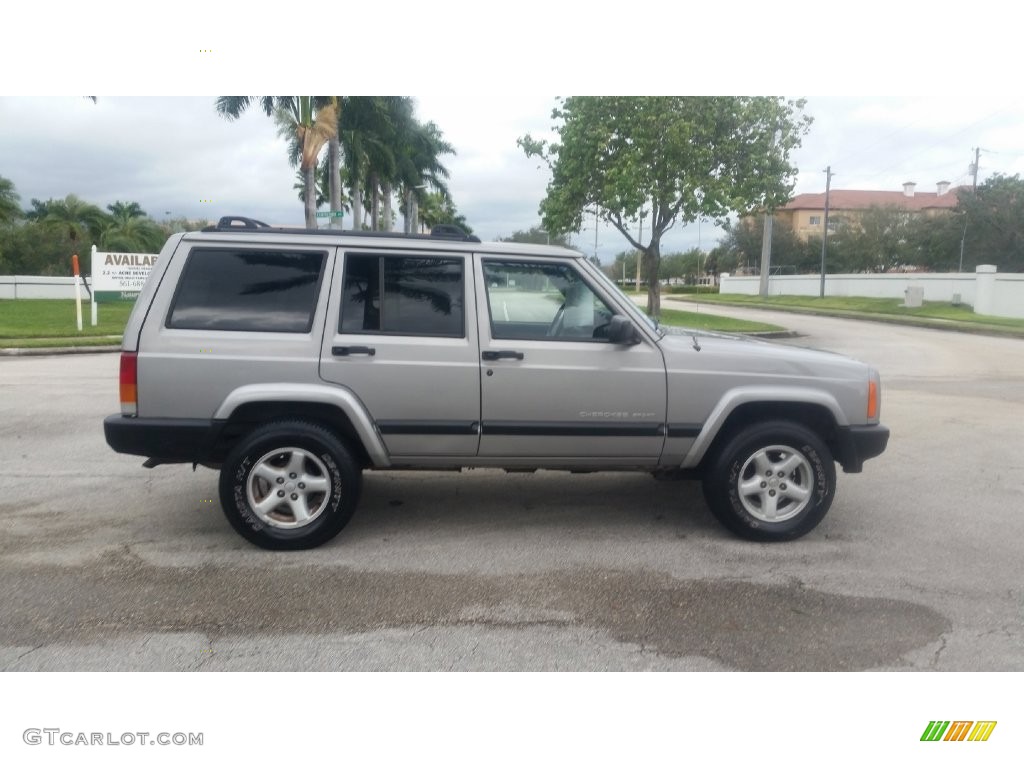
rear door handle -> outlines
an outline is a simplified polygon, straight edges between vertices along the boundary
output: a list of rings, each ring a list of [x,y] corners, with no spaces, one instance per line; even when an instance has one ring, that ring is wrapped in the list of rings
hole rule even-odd
[[[354,355],[363,355],[374,356],[376,353],[375,348],[364,346],[334,346],[332,349],[332,355],[338,357],[342,357]]]
[[[501,359],[509,359],[524,360],[524,353],[513,350],[489,350],[482,352],[482,359],[488,361],[493,361]]]

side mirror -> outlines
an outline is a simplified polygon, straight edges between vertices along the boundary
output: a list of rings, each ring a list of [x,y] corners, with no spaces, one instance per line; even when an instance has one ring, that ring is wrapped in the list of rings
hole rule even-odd
[[[640,339],[630,319],[625,316],[616,314],[612,316],[608,326],[607,337],[611,343],[623,345],[631,345],[639,343]]]

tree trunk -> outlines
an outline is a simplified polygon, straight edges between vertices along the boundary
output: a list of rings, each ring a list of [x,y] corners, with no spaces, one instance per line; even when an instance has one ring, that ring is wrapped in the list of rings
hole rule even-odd
[[[328,150],[329,168],[329,187],[330,211],[341,211],[340,170],[340,141],[336,135],[329,140]],[[340,219],[337,220],[331,217],[329,228],[339,228],[343,225]]]
[[[316,168],[315,163],[308,168],[304,170],[304,192],[305,224],[307,228],[312,229],[316,228],[316,191],[315,172]]]
[[[378,231],[379,219],[379,205],[378,182],[376,173],[370,173],[369,180],[369,189],[372,196],[371,201],[371,231]]]
[[[643,254],[644,270],[648,285],[648,300],[647,311],[650,316],[657,319],[660,315],[660,284],[659,280],[660,258],[660,243],[658,239],[654,238]]]
[[[353,182],[351,189],[352,206],[353,230],[360,231],[362,226],[362,217],[363,213],[362,206],[362,194],[361,183],[358,179]]]
[[[384,182],[382,192],[383,200],[383,230],[388,232],[392,231],[392,188],[390,182]]]

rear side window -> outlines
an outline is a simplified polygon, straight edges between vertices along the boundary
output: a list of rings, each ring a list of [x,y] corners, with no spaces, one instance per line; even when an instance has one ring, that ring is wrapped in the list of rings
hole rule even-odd
[[[464,337],[464,260],[459,258],[438,258],[368,255],[346,255],[345,271],[339,328],[340,333],[375,333],[401,335]]]
[[[326,258],[326,253],[269,250],[196,248],[192,251],[185,266],[166,326],[177,329],[306,333],[310,332]]]

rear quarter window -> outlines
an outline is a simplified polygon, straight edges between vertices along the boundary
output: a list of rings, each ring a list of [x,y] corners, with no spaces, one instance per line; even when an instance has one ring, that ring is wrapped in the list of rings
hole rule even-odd
[[[188,256],[167,320],[168,329],[305,333],[310,332],[326,260],[326,252],[209,248],[195,248]]]

